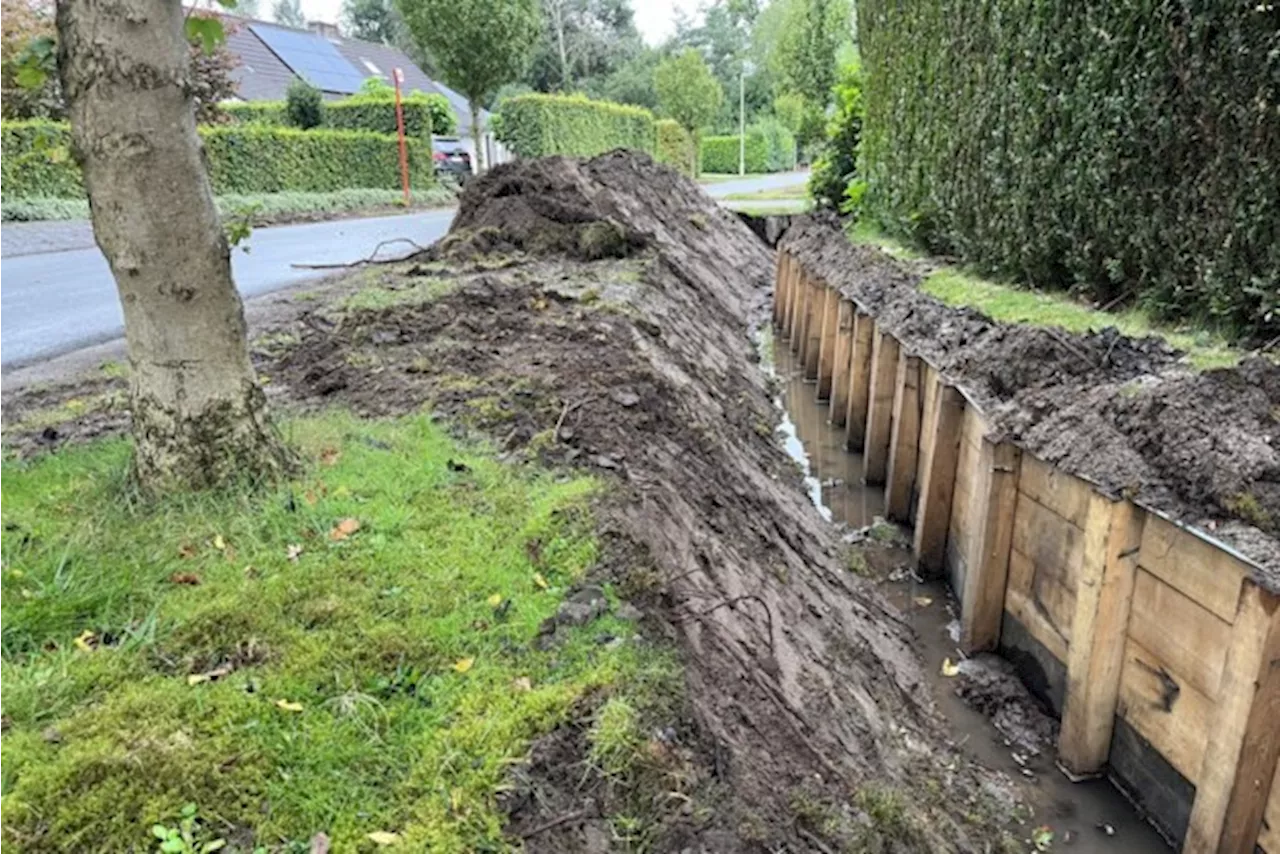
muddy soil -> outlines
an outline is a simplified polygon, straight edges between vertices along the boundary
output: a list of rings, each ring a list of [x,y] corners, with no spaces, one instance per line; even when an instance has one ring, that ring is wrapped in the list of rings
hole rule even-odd
[[[750,332],[767,315],[774,257],[738,218],[716,206],[691,182],[641,156],[613,153],[584,162],[558,158],[501,166],[469,187],[450,236],[414,262],[357,274],[364,279],[302,303],[257,336],[253,356],[278,407],[304,409],[341,405],[371,416],[429,409],[458,429],[487,437],[509,460],[589,467],[612,485],[596,511],[610,556],[599,572],[643,612],[650,636],[677,646],[686,669],[686,697],[679,724],[654,739],[677,756],[644,800],[648,843],[655,851],[1001,851],[1015,802],[998,794],[1001,784],[948,743],[901,616],[869,583],[850,572],[846,550],[805,494],[801,473],[780,447],[772,383],[759,367]],[[582,734],[569,725],[535,747],[530,763],[512,772],[511,831],[531,852],[628,850],[601,819],[621,803],[604,780],[564,771],[587,767]],[[98,378],[88,385],[19,392],[5,401],[6,443],[22,453],[74,438],[84,417],[69,412],[68,401],[98,394],[113,381]],[[38,416],[36,393],[59,414]]]
[[[1212,533],[1259,565],[1258,579],[1274,590],[1280,587],[1280,365],[1255,357],[1234,368],[1194,373],[1161,338],[1127,338],[1112,327],[1080,336],[1060,330],[999,323],[972,309],[952,308],[917,290],[920,274],[874,247],[852,245],[833,222],[816,217],[796,217],[779,245],[802,258],[810,270],[858,303],[914,353],[922,355],[955,381],[989,418],[995,430],[1040,457],[1093,482],[1114,495],[1122,495]]]

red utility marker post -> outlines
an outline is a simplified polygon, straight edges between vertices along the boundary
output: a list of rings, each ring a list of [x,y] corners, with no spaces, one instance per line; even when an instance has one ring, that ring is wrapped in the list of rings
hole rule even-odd
[[[395,106],[398,132],[399,154],[404,201],[406,208],[410,203],[410,187],[405,133],[401,97],[401,83],[403,79],[403,71],[399,68],[395,68],[393,75],[395,91]]]

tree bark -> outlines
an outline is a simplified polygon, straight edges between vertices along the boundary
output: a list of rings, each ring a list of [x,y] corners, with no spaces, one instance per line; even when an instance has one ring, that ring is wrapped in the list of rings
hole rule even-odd
[[[131,403],[135,477],[145,490],[154,494],[272,476],[288,466],[289,454],[268,419],[263,392],[256,381],[248,353],[243,308],[231,276],[229,250],[214,203],[194,119],[188,52],[182,5],[175,0],[59,0],[57,14],[59,72],[71,123],[73,150],[82,169],[96,241],[109,262],[122,303],[131,372]]]
[[[480,108],[476,99],[469,99],[468,103],[470,112],[472,136],[476,154],[476,173],[484,172],[486,166],[482,144],[482,130],[480,120]]]

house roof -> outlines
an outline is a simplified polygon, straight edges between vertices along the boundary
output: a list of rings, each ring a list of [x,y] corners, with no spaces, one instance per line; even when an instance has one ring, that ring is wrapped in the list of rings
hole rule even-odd
[[[282,53],[272,49],[260,34],[284,33],[293,46],[301,46],[312,39],[317,43],[314,51],[308,52],[305,62],[314,67],[316,63],[327,62],[333,65],[320,78],[325,97],[330,99],[351,94],[355,90],[354,79],[378,78],[390,82],[394,68],[400,68],[404,75],[404,89],[408,92],[438,93],[447,97],[457,114],[460,135],[470,134],[471,120],[466,98],[450,88],[431,79],[402,51],[394,47],[315,31],[283,27],[276,24],[227,16],[234,25],[228,28],[227,48],[239,61],[231,74],[239,97],[245,101],[283,100],[293,79],[308,77],[308,68],[286,50]],[[488,122],[488,111],[482,111],[482,121]],[[341,82],[344,78],[353,81],[349,84]],[[280,39],[272,40],[279,47]],[[337,52],[328,49],[330,44]]]

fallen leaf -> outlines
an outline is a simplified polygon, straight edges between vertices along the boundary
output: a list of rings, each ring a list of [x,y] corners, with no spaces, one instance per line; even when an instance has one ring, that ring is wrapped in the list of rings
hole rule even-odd
[[[302,712],[304,707],[301,703],[293,702],[283,699],[279,699],[275,701],[275,705],[282,710],[292,712]]]
[[[533,576],[533,581],[536,586],[542,590],[546,590],[549,588],[549,584],[545,577],[539,572],[535,572]]]
[[[197,554],[197,550],[195,546],[189,543],[184,543],[179,547],[178,552],[179,557],[186,559],[192,558]]]
[[[377,846],[389,846],[397,844],[401,838],[399,834],[385,831],[375,831],[367,834],[367,838],[374,842]]]
[[[348,517],[342,520],[329,532],[329,539],[336,542],[345,540],[360,529],[361,524],[357,519]]]
[[[501,605],[503,598],[500,593],[494,593],[486,600],[491,607],[496,608]]]
[[[532,690],[532,686],[531,679],[527,676],[515,678],[512,683],[512,688],[517,692],[528,692]]]
[[[97,640],[95,633],[86,628],[78,637],[74,639],[74,646],[84,652],[92,652],[96,646]]]
[[[213,546],[216,550],[222,551],[226,549],[226,544],[224,538],[220,534],[215,536],[212,542]]]
[[[287,558],[293,562],[297,562],[298,558],[303,552],[303,547],[298,544],[290,544],[287,549]]]
[[[952,662],[950,658],[945,658],[941,667],[941,675],[948,677],[954,677],[959,674],[960,670],[958,664]]]
[[[342,453],[336,448],[330,447],[325,447],[320,453],[320,460],[324,465],[329,466],[335,465]]]
[[[926,596],[916,596],[913,600],[916,605],[920,607],[928,607],[933,601],[932,597]]]
[[[200,576],[195,573],[189,572],[175,572],[170,576],[169,581],[174,584],[196,586],[200,584],[201,580]]]
[[[234,669],[230,664],[225,664],[206,672],[188,675],[186,683],[190,686],[194,686],[206,682],[210,682],[225,676],[230,675]]]
[[[453,669],[459,673],[466,673],[471,669],[474,663],[474,658],[470,657],[466,657],[461,659],[454,663]]]
[[[1048,825],[1043,825],[1033,830],[1031,840],[1036,850],[1040,852],[1046,852],[1051,849],[1055,835],[1052,829]]]

